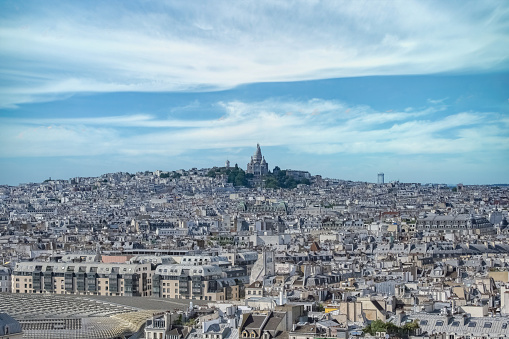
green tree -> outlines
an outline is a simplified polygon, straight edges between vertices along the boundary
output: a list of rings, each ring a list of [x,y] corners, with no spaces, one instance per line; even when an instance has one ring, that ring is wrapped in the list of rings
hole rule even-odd
[[[386,323],[381,320],[375,320],[368,324],[363,330],[363,332],[368,333],[371,335],[375,335],[377,331],[378,332],[385,332],[387,329]]]
[[[246,179],[244,171],[238,171],[238,172],[235,177],[234,186],[247,186],[247,179]]]
[[[385,332],[389,334],[393,334],[408,335],[415,332],[415,330],[419,328],[418,320],[414,320],[414,322],[408,323],[401,327],[389,322],[384,322],[381,320],[374,320],[363,329],[363,333],[368,333],[371,335],[376,335],[376,332]]]
[[[407,323],[406,323],[402,328],[404,331],[412,333],[419,328],[419,322],[416,318],[413,322]]]
[[[174,319],[173,324],[179,326],[177,325],[182,325],[183,323],[183,319],[182,314],[179,314],[179,316],[175,321]]]

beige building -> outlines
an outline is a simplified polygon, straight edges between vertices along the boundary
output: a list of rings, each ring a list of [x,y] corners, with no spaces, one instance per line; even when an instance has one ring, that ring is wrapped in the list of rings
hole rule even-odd
[[[254,296],[263,297],[263,285],[261,281],[256,281],[249,285],[245,287],[245,294],[247,298]]]
[[[170,265],[161,265],[157,267],[153,280],[153,295],[165,298],[188,299],[217,301],[226,300],[239,300],[240,296],[240,287],[234,278],[223,278],[223,271],[220,267],[212,265],[200,265],[202,266],[176,264]]]
[[[72,294],[115,296],[152,296],[152,280],[153,272],[150,264],[116,264],[94,263],[58,263],[36,262],[17,263],[12,275],[12,293],[39,293]]]

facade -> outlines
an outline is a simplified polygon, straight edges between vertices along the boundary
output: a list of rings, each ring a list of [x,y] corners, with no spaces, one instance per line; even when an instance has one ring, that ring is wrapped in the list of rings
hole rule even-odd
[[[251,162],[247,164],[247,168],[246,172],[250,174],[252,174],[256,177],[262,176],[268,174],[268,165],[261,153],[260,145],[258,144],[257,143],[257,148],[254,154],[251,158]]]
[[[256,281],[249,285],[245,287],[245,294],[248,298],[253,296],[262,297],[263,297],[263,285],[261,281]]]
[[[39,293],[96,295],[111,296],[151,296],[153,272],[150,264],[116,264],[94,263],[58,263],[36,262],[23,262],[17,264],[12,274],[11,287],[13,293]]]
[[[309,179],[307,180],[311,179],[311,175],[308,171],[296,170],[286,169],[286,175],[296,180]]]
[[[153,295],[165,298],[188,299],[218,301],[234,299],[238,300],[240,296],[240,290],[234,278],[223,278],[223,269],[214,265],[206,265],[196,266],[192,264],[176,264],[172,265],[161,265],[157,267],[156,272],[153,278]]]
[[[189,255],[181,257],[179,263],[185,265],[199,266],[204,265],[212,265],[220,267],[229,267],[232,265],[226,256],[221,256],[199,255]]]
[[[444,232],[448,233],[457,232],[465,234],[495,234],[496,230],[490,222],[484,217],[476,216],[467,214],[449,215],[426,214],[418,218],[416,227],[417,231],[427,231]]]
[[[145,338],[150,339],[182,339],[188,337],[189,329],[185,327],[177,327],[173,325],[173,323],[176,317],[176,314],[171,314],[167,312],[167,313],[153,317],[146,322],[145,331]]]
[[[0,293],[5,292],[11,292],[11,277],[10,272],[8,268],[0,267]]]

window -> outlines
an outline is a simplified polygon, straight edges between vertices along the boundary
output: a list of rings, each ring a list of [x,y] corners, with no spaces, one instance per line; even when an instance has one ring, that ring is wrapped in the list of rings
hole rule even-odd
[[[476,322],[470,322],[468,326],[469,327],[473,327],[471,328],[476,327]]]
[[[458,321],[454,321],[452,324],[453,327],[459,327],[459,322]]]
[[[435,325],[436,326],[443,326],[443,323],[445,322],[441,321],[437,321]]]
[[[485,323],[484,324],[484,328],[491,328],[492,327],[492,323],[491,322],[487,322]]]

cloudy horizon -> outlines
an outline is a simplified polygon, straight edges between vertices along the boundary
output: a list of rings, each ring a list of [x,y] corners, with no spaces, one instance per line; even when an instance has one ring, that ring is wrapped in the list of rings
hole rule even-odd
[[[392,181],[480,184],[509,183],[509,7],[504,1],[462,2],[419,1],[337,2],[302,1],[292,5],[282,2],[214,2],[214,6],[183,2],[11,2],[0,3],[0,71],[2,75],[0,100],[0,184],[41,181],[49,177],[66,179],[77,176],[93,176],[115,171],[172,170],[181,168],[221,166],[227,158],[243,168],[259,142],[270,166],[299,169],[333,178],[374,182],[380,170]]]

